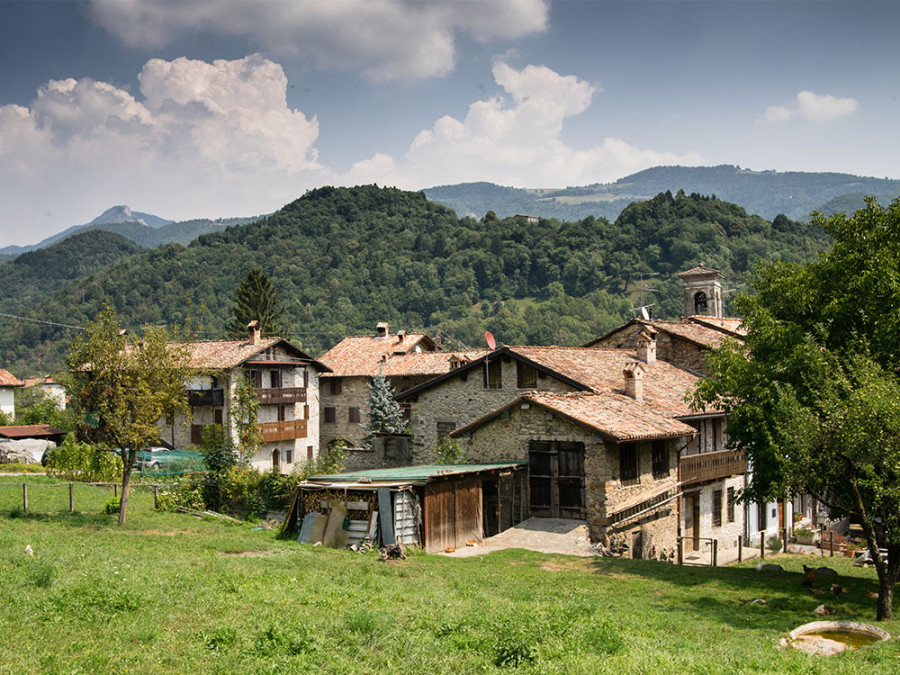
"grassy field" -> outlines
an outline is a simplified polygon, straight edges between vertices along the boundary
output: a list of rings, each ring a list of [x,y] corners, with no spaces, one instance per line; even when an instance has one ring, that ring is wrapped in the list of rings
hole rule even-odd
[[[575,558],[511,550],[463,560],[414,553],[407,561],[381,562],[376,555],[330,550],[278,539],[273,531],[152,511],[152,493],[135,494],[126,527],[118,528],[114,516],[99,513],[111,493],[82,498],[83,510],[68,514],[68,489],[48,486],[29,490],[30,513],[21,513],[21,478],[1,477],[0,492],[0,673],[244,672],[411,673],[510,671],[561,673],[894,673],[900,671],[900,648],[896,640],[824,660],[776,647],[780,638],[797,625],[817,619],[813,609],[824,601],[838,610],[834,618],[873,621],[875,609],[863,590],[876,588],[872,569],[852,569],[847,559],[829,559],[852,592],[839,596],[813,596],[801,587],[801,564],[809,558],[780,557],[788,572],[774,575],[757,574],[751,563],[742,568],[680,568],[653,562]],[[881,625],[892,634],[900,633],[900,620]],[[27,544],[34,550],[34,558],[23,553]]]

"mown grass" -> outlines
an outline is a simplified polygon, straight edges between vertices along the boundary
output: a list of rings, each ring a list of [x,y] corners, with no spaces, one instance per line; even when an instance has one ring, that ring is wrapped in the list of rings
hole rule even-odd
[[[756,573],[752,563],[740,568],[682,568],[650,562],[575,558],[511,550],[463,560],[414,553],[407,561],[382,563],[375,555],[298,545],[267,530],[152,511],[152,495],[135,495],[127,524],[119,529],[113,516],[83,511],[69,515],[67,489],[64,507],[50,513],[15,513],[6,496],[9,479],[1,479],[0,496],[0,673],[140,672],[145,673],[316,672],[339,673],[533,672],[548,673],[793,673],[898,672],[900,649],[894,641],[825,660],[776,648],[779,638],[798,625],[818,618],[811,610],[824,602],[836,608],[835,618],[874,621],[874,601],[865,598],[864,589],[875,589],[874,571],[850,568],[848,559],[829,559],[852,592],[839,596],[813,596],[800,586],[802,557],[780,557],[788,572],[771,575]],[[900,632],[900,620],[882,625],[893,634]],[[23,552],[27,544],[35,551],[33,559]]]

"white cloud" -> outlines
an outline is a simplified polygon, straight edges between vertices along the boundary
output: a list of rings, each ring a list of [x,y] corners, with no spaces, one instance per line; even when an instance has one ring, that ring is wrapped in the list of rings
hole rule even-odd
[[[820,124],[844,117],[854,112],[858,106],[857,100],[853,98],[840,98],[830,95],[819,95],[805,89],[797,94],[796,100],[788,106],[771,106],[766,109],[765,118],[767,122],[781,122],[799,117],[812,122]]]
[[[702,158],[693,152],[683,155],[633,147],[620,138],[606,138],[600,146],[578,149],[568,145],[559,138],[566,119],[586,111],[599,88],[571,76],[563,76],[544,66],[530,66],[517,70],[503,62],[496,62],[493,70],[495,79],[511,100],[499,97],[472,103],[464,121],[447,116],[437,119],[432,128],[419,132],[401,162],[381,154],[354,165],[343,181],[348,184],[374,182],[415,189],[441,184],[482,180],[523,187],[559,187],[613,180],[631,173],[659,164],[698,164]]]
[[[278,55],[301,55],[312,59],[322,67],[356,71],[373,80],[396,80],[409,81],[445,75],[453,69],[457,35],[464,34],[483,42],[499,39],[512,39],[546,29],[549,15],[548,0],[503,0],[455,2],[425,2],[417,0],[228,0],[197,2],[143,2],[139,0],[96,0],[90,5],[96,21],[128,44],[139,46],[160,46],[187,32],[205,31],[245,37],[262,50]]]
[[[41,88],[30,107],[0,105],[0,200],[4,205],[4,230],[16,223],[46,221],[46,231],[38,229],[26,238],[35,241],[65,226],[91,219],[115,201],[175,219],[253,214],[275,209],[298,196],[306,188],[327,180],[327,171],[318,163],[314,144],[318,136],[318,121],[286,106],[287,81],[280,66],[256,55],[236,61],[150,60],[139,75],[142,101],[110,84],[87,79],[51,81]],[[66,204],[67,211],[49,219],[40,215],[52,204]]]

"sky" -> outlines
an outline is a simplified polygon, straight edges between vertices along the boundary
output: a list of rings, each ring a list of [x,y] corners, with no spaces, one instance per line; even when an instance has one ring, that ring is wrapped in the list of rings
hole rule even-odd
[[[168,219],[244,217],[272,212],[320,185],[378,184],[410,189],[476,181],[528,188],[552,188],[610,182],[654,165],[734,165],[755,170],[840,172],[900,179],[900,2],[859,0],[750,1],[400,0],[0,0],[0,246],[32,244],[69,226],[85,223],[119,203]]]

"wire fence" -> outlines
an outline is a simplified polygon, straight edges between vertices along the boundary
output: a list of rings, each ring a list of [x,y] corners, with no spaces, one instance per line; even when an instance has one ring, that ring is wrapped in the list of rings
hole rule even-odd
[[[104,511],[107,503],[112,499],[120,497],[121,485],[113,483],[45,482],[24,480],[18,481],[5,481],[0,484],[0,511],[48,514],[70,512],[90,513]],[[137,506],[155,507],[161,485],[131,484],[129,501]]]

